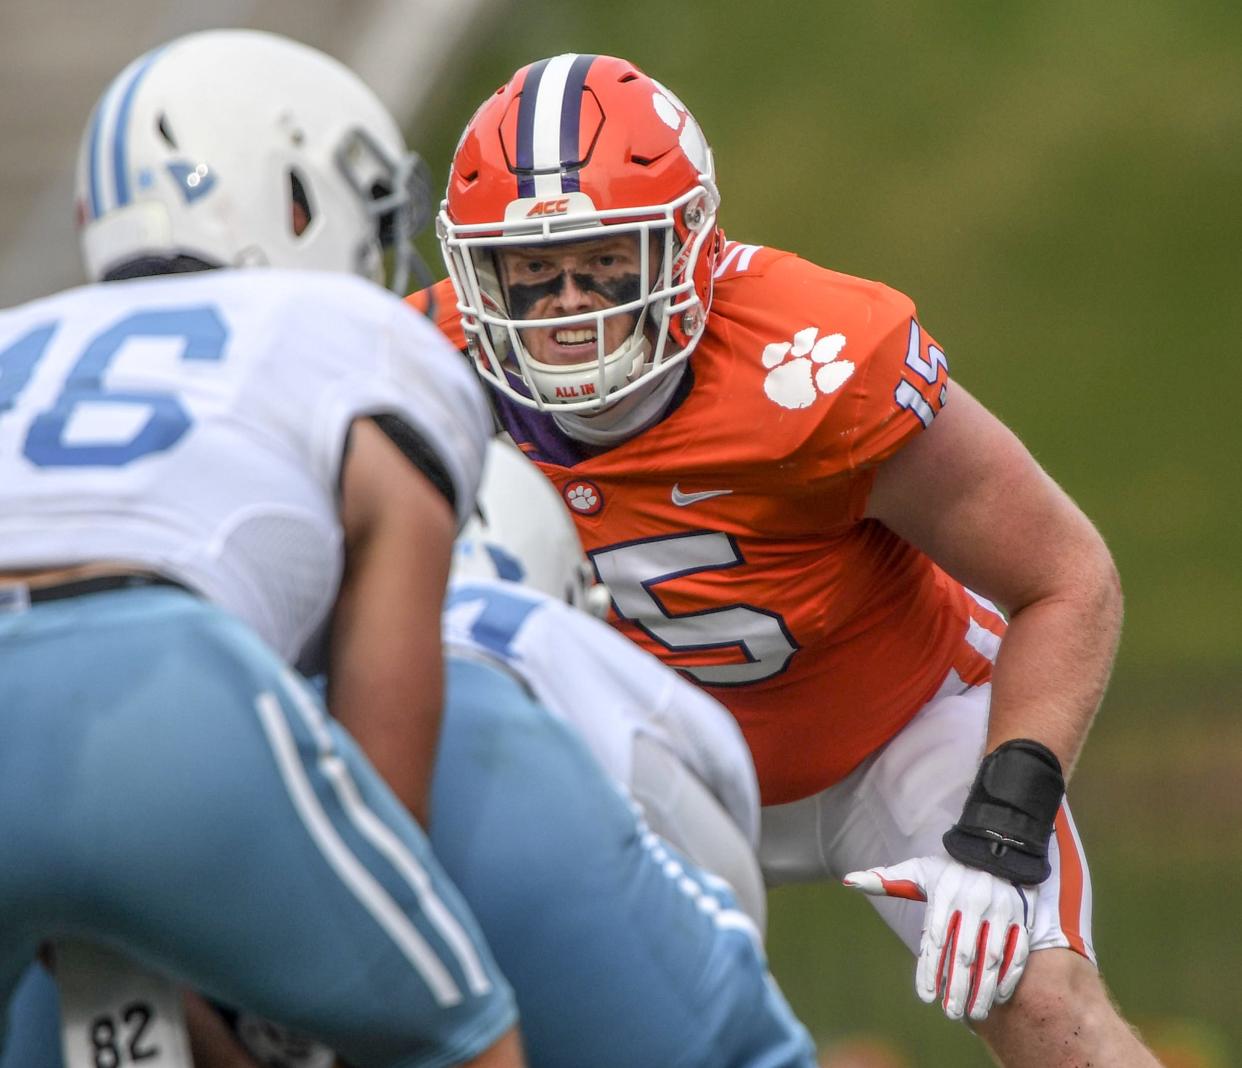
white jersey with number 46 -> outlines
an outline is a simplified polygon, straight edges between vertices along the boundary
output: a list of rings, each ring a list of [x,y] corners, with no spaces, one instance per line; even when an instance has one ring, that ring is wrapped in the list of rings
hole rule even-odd
[[[348,427],[360,415],[390,413],[402,418],[438,457],[454,486],[460,522],[469,511],[477,487],[489,424],[483,396],[463,362],[432,326],[391,294],[364,280],[338,274],[267,270],[205,272],[83,287],[0,313],[0,572],[104,560],[155,570],[182,582],[248,622],[274,649],[293,661],[318,631],[337,593],[342,559],[337,489]]]

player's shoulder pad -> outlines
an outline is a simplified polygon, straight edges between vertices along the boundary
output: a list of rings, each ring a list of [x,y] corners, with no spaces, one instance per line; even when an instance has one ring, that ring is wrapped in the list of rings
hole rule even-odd
[[[914,317],[914,303],[907,295],[880,282],[828,269],[791,253],[774,258],[762,277],[763,294],[753,293],[747,299],[766,299],[798,320],[805,319],[808,323],[820,320],[819,325],[851,334],[856,341],[855,352],[866,338],[882,339],[897,325]]]
[[[460,350],[465,350],[466,342],[461,325],[461,319],[457,309],[457,297],[450,279],[444,279],[425,289],[415,292],[406,298],[407,303],[422,314],[429,317],[454,346]]]
[[[718,287],[740,277],[761,277],[774,262],[792,254],[765,246],[736,241],[722,237],[722,243],[716,261],[713,273],[714,284]]]
[[[787,451],[813,461],[807,469],[826,476],[880,461],[920,425],[927,426],[943,401],[948,369],[942,353],[916,323],[914,302],[903,293],[881,283],[824,268],[795,255],[771,253],[761,272],[738,275],[720,289],[712,311],[728,323],[727,333],[755,362],[749,364],[760,379],[761,410],[769,416],[779,409],[774,434],[784,437]]]
[[[849,349],[849,359],[860,370],[894,332],[907,327],[916,312],[910,297],[884,284],[825,268],[791,253],[765,248],[756,255],[757,269],[731,275],[728,282],[716,288],[712,313],[743,327],[776,347],[786,342],[798,349],[800,340],[815,335],[815,340],[833,337]]]
[[[219,284],[228,287],[260,314],[285,323],[297,323],[312,329],[311,325],[329,319],[340,326],[357,328],[388,323],[403,304],[398,296],[370,279],[348,273],[314,270],[268,269],[253,270],[218,271]],[[209,286],[217,272],[204,272],[201,276]]]

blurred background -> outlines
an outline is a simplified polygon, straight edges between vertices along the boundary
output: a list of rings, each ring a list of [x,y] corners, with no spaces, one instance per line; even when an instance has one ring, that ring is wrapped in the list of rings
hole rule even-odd
[[[394,108],[442,185],[455,139],[478,103],[523,63],[565,50],[626,55],[667,85],[694,111],[716,152],[726,232],[740,240],[791,249],[828,267],[884,281],[914,296],[923,321],[947,350],[954,375],[1001,416],[1101,527],[1117,558],[1127,593],[1127,625],[1113,683],[1070,790],[1095,880],[1095,942],[1106,978],[1126,1014],[1174,1067],[1242,1065],[1242,927],[1231,905],[1242,869],[1242,374],[1242,6],[1169,0],[1019,3],[950,0],[866,3],[627,0],[379,0],[193,3],[111,0],[106,4],[5,0],[0,15],[0,300],[4,306],[79,281],[70,197],[74,149],[94,99],[124,63],[151,44],[205,25],[251,25],[283,31],[351,62]],[[912,962],[863,901],[832,885],[774,893],[770,949],[774,973],[835,1066],[988,1065],[981,1043],[914,998]],[[422,245],[438,271],[435,242]]]

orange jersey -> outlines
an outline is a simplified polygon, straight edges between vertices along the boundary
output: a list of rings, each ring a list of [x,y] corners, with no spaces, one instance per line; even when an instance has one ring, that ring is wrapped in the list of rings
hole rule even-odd
[[[945,355],[916,321],[910,299],[882,285],[819,268],[788,253],[730,242],[722,252],[708,324],[670,413],[646,432],[595,456],[559,432],[549,416],[495,396],[501,423],[563,493],[596,570],[613,595],[613,624],[636,642],[707,689],[734,713],[751,747],[765,805],[810,796],[839,780],[895,735],[933,695],[951,669],[972,684],[990,678],[989,650],[1005,623],[918,551],[864,514],[875,466],[931,422],[949,395]],[[441,328],[463,346],[451,287],[442,282],[436,293]]]

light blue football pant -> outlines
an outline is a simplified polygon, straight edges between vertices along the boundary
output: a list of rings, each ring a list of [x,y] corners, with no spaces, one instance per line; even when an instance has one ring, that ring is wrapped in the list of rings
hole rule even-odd
[[[0,1055],[0,1068],[63,1068],[59,1030],[59,999],[55,981],[41,965],[33,964],[27,969],[8,1005],[8,1027],[3,1051]],[[0,1031],[4,1031],[4,1019],[0,1016]]]
[[[437,855],[473,909],[501,966],[516,989],[531,1068],[636,1068],[808,1068],[815,1063],[811,1042],[772,981],[748,920],[736,910],[729,888],[701,873],[652,836],[573,733],[538,706],[505,670],[489,663],[450,659],[447,675],[447,704],[433,789],[431,839]],[[54,1042],[56,1022],[44,979],[31,971],[14,1006],[14,1037],[27,1049]],[[0,1068],[24,1068],[26,1062],[5,1056]],[[41,1068],[59,1068],[59,1059],[34,1062]]]
[[[536,1068],[811,1068],[816,1063],[812,1043],[768,973],[758,936],[725,884],[700,871],[647,830],[633,805],[614,787],[576,734],[537,704],[507,670],[488,662],[450,658],[447,675],[446,712],[433,787],[431,837],[436,854],[467,899],[516,995],[530,1064]]]
[[[341,728],[325,718],[320,703],[245,626],[180,590],[153,588],[88,595],[0,613],[0,1006],[4,1006],[41,940],[65,937],[101,941],[225,1004],[238,1005],[320,1039],[359,1067],[456,1065],[488,1048],[514,1021],[513,999],[463,901],[435,861],[425,837]]]

